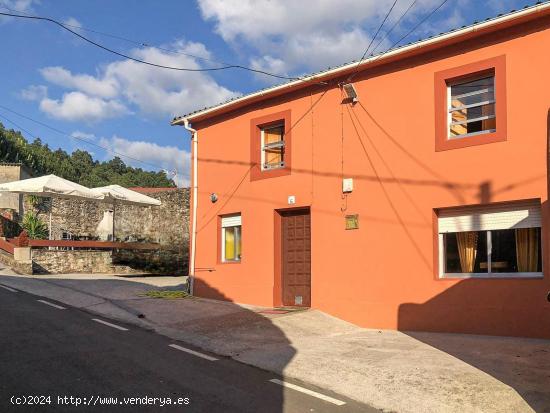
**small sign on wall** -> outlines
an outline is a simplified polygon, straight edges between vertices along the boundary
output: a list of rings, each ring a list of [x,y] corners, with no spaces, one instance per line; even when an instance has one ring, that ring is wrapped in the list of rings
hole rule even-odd
[[[293,196],[288,196],[288,204],[291,205],[295,204],[296,203],[295,196],[291,195]]]
[[[358,214],[353,214],[351,215],[346,215],[345,218],[345,229],[348,230],[358,229]]]

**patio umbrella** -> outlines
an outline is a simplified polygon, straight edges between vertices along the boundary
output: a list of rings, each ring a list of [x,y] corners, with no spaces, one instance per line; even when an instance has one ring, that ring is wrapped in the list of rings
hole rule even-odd
[[[106,186],[93,188],[90,190],[103,198],[100,199],[113,201],[113,227],[112,231],[113,237],[113,242],[115,239],[115,216],[116,204],[119,203],[142,206],[161,206],[161,201],[132,190],[123,187],[119,185],[110,185]]]
[[[26,179],[0,184],[0,192],[18,193],[46,197],[76,198],[81,199],[93,199],[97,200],[102,199],[101,195],[84,186],[57,176],[52,174],[39,177]]]
[[[0,193],[15,193],[47,197],[83,199],[92,200],[100,200],[105,197],[101,194],[97,193],[86,187],[52,174],[39,177],[26,179],[0,184]],[[51,209],[50,207],[49,226],[49,238],[51,239],[52,230],[51,229]]]

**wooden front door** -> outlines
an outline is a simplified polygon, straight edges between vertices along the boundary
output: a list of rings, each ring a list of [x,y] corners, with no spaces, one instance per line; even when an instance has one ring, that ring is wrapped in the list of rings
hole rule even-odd
[[[288,211],[281,214],[281,240],[282,244],[281,248],[282,268],[282,297],[283,305],[288,306],[297,306],[310,307],[311,303],[311,247],[310,242],[311,232],[310,215],[309,210],[299,210],[295,211]]]

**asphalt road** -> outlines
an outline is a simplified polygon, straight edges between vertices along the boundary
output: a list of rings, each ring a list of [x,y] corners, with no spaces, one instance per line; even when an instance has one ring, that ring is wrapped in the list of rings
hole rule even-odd
[[[283,378],[271,373],[211,354],[140,328],[101,318],[47,299],[43,300],[66,308],[62,309],[40,302],[41,298],[20,291],[14,292],[0,287],[0,412],[173,412],[375,412],[376,410],[323,389]],[[169,346],[175,345],[199,353],[194,354]],[[294,388],[284,387],[280,383],[298,386]],[[93,319],[99,319],[115,326],[103,324]]]

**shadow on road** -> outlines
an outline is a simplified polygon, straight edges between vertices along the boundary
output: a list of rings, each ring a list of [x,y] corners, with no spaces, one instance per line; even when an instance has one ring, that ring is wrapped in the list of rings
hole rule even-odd
[[[0,275],[0,283],[38,295],[43,295],[62,303],[69,303],[88,311],[103,311],[111,305],[137,316],[143,314],[143,320],[158,327],[158,332],[167,329],[185,344],[227,356],[238,358],[244,354],[254,358],[270,358],[267,363],[276,367],[276,371],[282,374],[285,367],[294,356],[295,350],[283,332],[273,324],[270,314],[262,314],[260,309],[249,309],[230,302],[222,293],[203,283],[200,284],[201,295],[216,297],[219,301],[190,298],[182,299],[156,299],[144,297],[143,293],[152,290],[166,290],[185,289],[180,277],[176,277],[171,281],[165,276],[160,283],[147,276],[147,282],[140,282],[138,278],[119,278],[97,279],[63,275],[39,279],[14,275],[8,276]],[[289,411],[285,405],[284,388],[274,383],[257,383],[258,392],[245,391],[238,383],[250,381],[248,377],[233,378],[234,383],[227,383],[227,377],[213,378],[213,382],[220,381],[233,388],[234,394],[217,394],[216,398],[224,407],[222,411],[251,411],[278,412]],[[23,388],[29,394],[42,394],[54,391],[69,394],[75,389],[65,388],[67,380],[62,380],[56,385],[56,379],[62,372],[52,375],[52,370],[57,364],[46,351],[37,353],[32,359],[34,366],[31,381],[28,376],[7,373],[2,380],[10,385],[0,386],[1,399],[5,399],[5,392]],[[84,354],[79,355],[77,349],[70,349],[66,355],[75,364],[83,363],[78,385],[86,384],[87,391],[101,393],[106,387],[111,389],[108,395],[122,397],[135,397],[141,387],[132,377],[128,377],[126,383],[119,380],[119,375],[105,372],[101,386],[97,386],[97,377],[88,373]],[[150,368],[140,373],[144,394],[150,393],[151,387],[147,375],[154,381],[159,374],[155,366],[164,365],[162,351],[157,352],[152,348],[149,356]],[[189,381],[189,375],[182,372],[180,381],[176,372],[167,373],[184,389],[188,387],[196,389]],[[58,329],[50,333],[56,341],[63,342],[67,340],[64,330]],[[205,389],[205,393],[197,397],[206,399],[213,397],[211,390]],[[168,390],[159,384],[157,394],[162,395]],[[253,351],[262,347],[273,351]],[[134,411],[156,411],[138,408]],[[267,386],[268,393],[260,391]],[[118,318],[115,310],[112,318]]]

